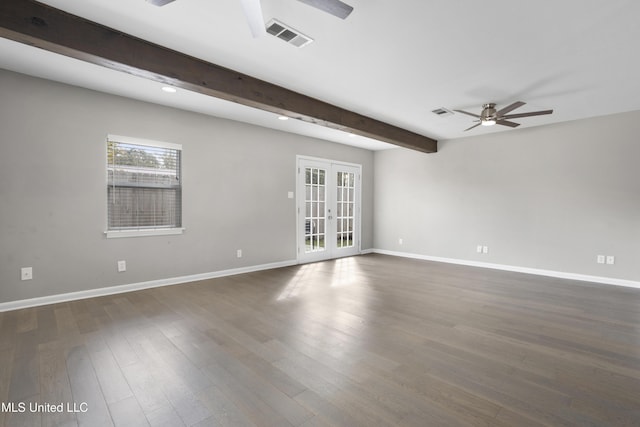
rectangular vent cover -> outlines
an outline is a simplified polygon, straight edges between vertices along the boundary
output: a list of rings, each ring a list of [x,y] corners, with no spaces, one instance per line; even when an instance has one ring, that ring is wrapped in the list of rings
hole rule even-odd
[[[452,115],[453,113],[453,112],[443,107],[439,108],[431,111],[435,114],[441,116],[445,116]]]
[[[266,29],[267,33],[279,38],[299,48],[303,47],[313,42],[313,39],[307,36],[279,21],[273,19],[267,23]]]

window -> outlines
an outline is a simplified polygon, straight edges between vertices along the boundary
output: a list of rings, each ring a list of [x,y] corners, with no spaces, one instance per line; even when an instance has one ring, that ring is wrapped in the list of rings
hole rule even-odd
[[[108,219],[107,238],[165,234],[178,234],[182,232],[182,220],[181,145],[113,135],[107,137],[107,191]]]

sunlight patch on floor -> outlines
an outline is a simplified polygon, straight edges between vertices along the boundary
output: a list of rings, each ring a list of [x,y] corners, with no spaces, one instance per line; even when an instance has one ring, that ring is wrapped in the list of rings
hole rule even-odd
[[[357,282],[363,283],[363,275],[361,269],[356,260],[356,258],[350,257],[335,260],[332,277],[331,278],[331,287],[341,287],[351,285]]]
[[[320,263],[314,263],[312,264],[307,264],[299,266],[297,273],[289,281],[281,293],[277,296],[277,301],[285,300],[297,297],[312,283],[312,277],[320,270]]]

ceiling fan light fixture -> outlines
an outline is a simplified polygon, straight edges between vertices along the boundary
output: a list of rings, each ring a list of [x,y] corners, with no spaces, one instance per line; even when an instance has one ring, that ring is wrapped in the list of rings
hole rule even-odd
[[[492,119],[485,119],[481,121],[481,124],[484,126],[492,126],[496,124],[496,120]]]

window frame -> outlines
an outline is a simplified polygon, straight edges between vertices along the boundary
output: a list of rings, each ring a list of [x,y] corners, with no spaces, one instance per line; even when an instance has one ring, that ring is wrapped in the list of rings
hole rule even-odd
[[[157,227],[159,228],[148,227],[125,229],[109,229],[109,203],[108,199],[109,175],[109,159],[108,155],[109,149],[109,142],[146,146],[156,148],[160,148],[171,149],[180,151],[180,189],[181,195],[183,190],[182,158],[183,150],[181,144],[155,140],[144,139],[126,136],[109,134],[106,139],[105,149],[106,159],[105,163],[106,167],[105,172],[105,184],[106,218],[106,227],[104,233],[107,238],[115,238],[138,237],[152,236],[175,235],[183,234],[185,230],[184,226],[178,227]],[[180,207],[180,218],[183,219],[182,210],[182,198],[181,196]]]

